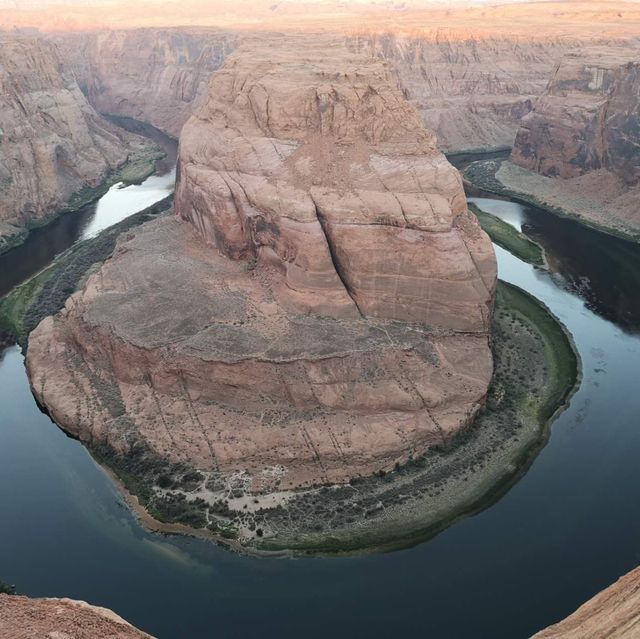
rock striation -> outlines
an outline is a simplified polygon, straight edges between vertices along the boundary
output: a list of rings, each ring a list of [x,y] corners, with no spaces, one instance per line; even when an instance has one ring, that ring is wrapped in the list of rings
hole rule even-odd
[[[605,637],[612,639],[633,639],[639,636],[640,628],[640,568],[636,568],[612,585],[595,596],[564,620],[536,634],[533,639],[598,639]]]
[[[0,594],[0,636],[12,639],[33,639],[41,637],[60,639],[152,639],[149,635],[138,630],[110,610],[100,607],[93,606],[81,601],[51,598],[33,599],[21,596]]]
[[[12,236],[21,233],[26,226],[59,210],[74,193],[85,187],[97,187],[111,170],[123,164],[142,141],[112,125],[98,115],[88,103],[71,74],[62,70],[61,58],[55,45],[41,38],[4,34],[0,36],[0,207],[0,247]]]
[[[459,174],[437,149],[434,135],[423,127],[419,114],[407,103],[382,62],[346,49],[341,38],[266,37],[247,39],[212,78],[207,100],[181,131],[174,218],[166,218],[144,226],[120,242],[114,255],[68,302],[62,314],[44,320],[30,336],[27,362],[34,392],[58,423],[85,441],[102,442],[126,455],[142,443],[163,459],[211,473],[222,483],[243,476],[251,493],[338,482],[394,467],[432,446],[448,442],[470,423],[484,401],[493,370],[488,334],[496,279],[496,265],[491,243],[467,209]]]
[[[149,123],[177,138],[183,125],[206,96],[209,79],[236,45],[239,35],[216,29],[175,28],[171,29],[132,29],[59,35],[54,39],[65,54],[66,63],[77,78],[82,90],[98,112],[129,117]]]

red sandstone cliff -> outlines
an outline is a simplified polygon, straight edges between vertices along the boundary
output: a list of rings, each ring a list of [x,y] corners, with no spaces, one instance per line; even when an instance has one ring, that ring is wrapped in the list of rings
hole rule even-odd
[[[629,47],[624,50],[592,49],[567,56],[559,65],[546,90],[536,103],[533,112],[523,118],[509,164],[503,165],[497,176],[508,188],[528,194],[578,217],[632,236],[640,237],[640,102],[640,67],[637,48]]]
[[[598,169],[607,170],[630,186],[640,181],[640,64],[632,50],[614,52],[602,49],[578,52],[564,58],[553,75],[543,95],[538,99],[532,112],[524,118],[517,135],[511,161],[519,165],[550,177],[573,178]]]

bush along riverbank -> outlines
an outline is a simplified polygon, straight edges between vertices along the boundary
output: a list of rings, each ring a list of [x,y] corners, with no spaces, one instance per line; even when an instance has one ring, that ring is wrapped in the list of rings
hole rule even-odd
[[[605,222],[603,212],[606,206],[601,203],[594,202],[588,198],[578,199],[575,195],[563,193],[562,180],[549,178],[515,165],[505,159],[488,159],[472,162],[463,171],[463,180],[474,187],[483,191],[505,197],[525,205],[529,205],[542,209],[560,217],[571,219],[585,226],[612,236],[634,242],[640,242],[640,234],[637,230],[625,227],[622,219],[616,220],[610,214]],[[585,210],[590,210],[590,218],[584,215]]]
[[[510,252],[522,260],[536,266],[542,266],[546,265],[543,248],[539,244],[530,239],[516,228],[497,217],[483,210],[473,203],[469,203],[468,207],[471,212],[475,214],[479,221],[482,228],[490,237],[492,241]]]
[[[16,232],[11,234],[0,237],[0,255],[24,243],[31,231],[49,224],[62,215],[73,213],[101,198],[113,185],[121,183],[125,186],[141,183],[156,172],[156,162],[165,157],[165,152],[156,144],[148,140],[130,155],[128,159],[123,165],[106,175],[103,181],[95,187],[86,185],[71,195],[64,205],[46,216],[30,220],[23,228],[17,228]]]
[[[97,460],[115,474],[132,497],[128,500],[147,527],[169,533],[182,532],[209,537],[250,553],[343,554],[395,549],[423,541],[462,517],[487,507],[501,496],[524,471],[546,441],[550,419],[562,408],[579,380],[579,361],[568,334],[555,317],[537,300],[516,287],[499,282],[492,333],[495,373],[485,409],[466,432],[389,473],[360,478],[344,485],[329,485],[301,491],[251,494],[247,477],[239,476],[232,486],[214,469],[205,471],[170,462],[144,446],[135,444],[124,454],[107,445],[88,442],[88,447]],[[106,392],[113,393],[96,383],[96,392]]]
[[[119,223],[105,230],[95,237],[78,243],[54,260],[51,265],[15,289],[8,295],[0,300],[0,335],[5,335],[5,341],[11,338],[25,346],[28,335],[44,317],[55,314],[62,309],[68,297],[74,292],[85,275],[94,264],[104,261],[111,256],[119,235],[151,219],[168,211],[172,205],[173,195],[170,196],[139,212],[128,217]]]

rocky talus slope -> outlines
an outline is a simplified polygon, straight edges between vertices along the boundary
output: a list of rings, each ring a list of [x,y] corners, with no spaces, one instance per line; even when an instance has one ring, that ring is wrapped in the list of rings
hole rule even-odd
[[[566,619],[536,634],[533,639],[600,639],[605,637],[609,639],[635,639],[640,636],[640,568],[636,568],[587,602]]]
[[[55,44],[40,38],[1,34],[0,42],[0,246],[35,221],[56,212],[78,191],[87,187],[96,187],[111,170],[121,165],[144,144],[140,139],[118,129],[99,116],[88,103],[71,74],[62,70],[61,58]]]
[[[569,211],[582,208],[578,213],[594,221],[636,232],[640,231],[640,97],[640,65],[637,61],[639,49],[630,47],[625,51],[614,52],[607,49],[593,49],[566,56],[558,67],[546,90],[536,103],[533,111],[524,117],[518,131],[511,159],[514,164],[553,181],[522,177],[520,181],[532,191],[547,194],[554,204]],[[512,170],[506,177],[516,187],[518,182],[517,171]],[[581,207],[580,200],[588,200]]]
[[[138,630],[110,610],[90,605],[84,602],[68,599],[45,598],[41,599],[31,599],[26,597],[0,594],[0,636],[7,639],[152,639],[149,635]]]
[[[73,72],[91,104],[101,113],[130,117],[149,123],[177,138],[183,125],[206,96],[210,76],[222,63],[235,46],[238,36],[230,32],[213,29],[176,28],[172,29],[135,29],[60,35],[54,39],[65,54],[66,64]]]
[[[326,36],[310,43],[307,38],[277,37],[247,40],[213,77],[206,102],[182,130],[175,207],[177,216],[145,225],[121,240],[114,255],[68,302],[62,314],[45,319],[30,336],[27,363],[34,391],[58,423],[85,441],[105,443],[118,454],[133,455],[143,449],[166,461],[197,469],[210,479],[198,498],[215,501],[234,482],[253,494],[342,481],[384,470],[449,440],[470,422],[483,403],[493,370],[488,334],[496,279],[496,265],[491,243],[467,209],[459,174],[437,149],[433,134],[423,128],[419,114],[405,101],[382,62],[347,50],[341,40]]]

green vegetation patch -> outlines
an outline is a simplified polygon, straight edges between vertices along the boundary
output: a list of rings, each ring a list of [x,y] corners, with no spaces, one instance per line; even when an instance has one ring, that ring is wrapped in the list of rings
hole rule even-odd
[[[522,260],[537,266],[545,265],[544,252],[541,246],[527,237],[511,225],[505,222],[499,218],[481,209],[473,203],[469,203],[468,207],[470,211],[474,213],[478,219],[483,230],[489,235],[493,242],[504,248]]]
[[[42,319],[58,312],[92,266],[109,258],[113,252],[119,235],[167,211],[172,204],[173,196],[170,195],[157,203],[129,217],[117,224],[103,231],[96,237],[79,242],[60,256],[48,267],[14,290],[0,301],[0,331],[11,335],[24,345],[28,335]]]
[[[208,525],[207,512],[208,504],[201,498],[188,498],[185,493],[194,489],[193,480],[194,470],[186,464],[170,462],[154,452],[144,442],[136,441],[130,445],[126,452],[118,451],[105,442],[93,442],[87,445],[95,460],[112,470],[122,482],[129,493],[134,494],[152,517],[161,522],[183,524],[192,528],[204,528]]]

